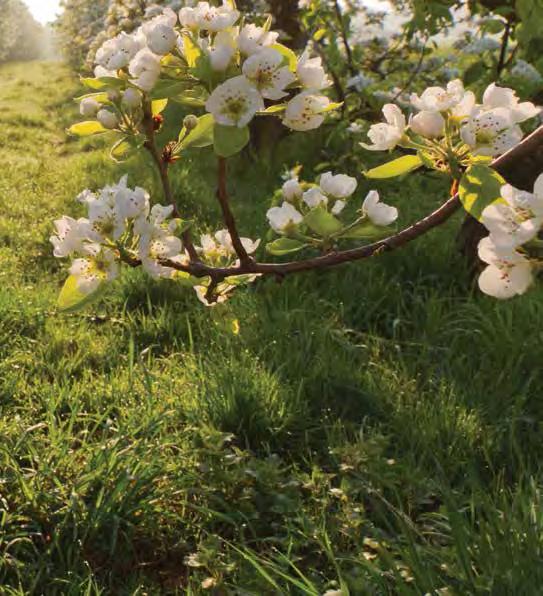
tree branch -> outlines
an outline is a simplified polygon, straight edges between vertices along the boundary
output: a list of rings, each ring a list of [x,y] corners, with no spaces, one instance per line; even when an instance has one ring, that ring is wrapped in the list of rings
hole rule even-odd
[[[186,272],[196,277],[210,276],[214,282],[221,281],[228,277],[247,274],[274,275],[280,277],[290,274],[309,270],[326,268],[344,263],[363,259],[399,248],[421,236],[430,230],[440,225],[450,218],[461,206],[459,195],[455,194],[433,212],[410,226],[395,234],[371,244],[339,252],[334,252],[308,259],[281,263],[259,263],[250,259],[237,266],[222,268],[212,267],[200,262],[192,262],[186,265],[168,260],[160,261],[162,265]],[[506,173],[514,166],[532,158],[533,154],[540,152],[543,145],[543,125],[518,145],[492,162],[491,167],[502,173]],[[136,267],[140,262],[135,259],[127,263]]]
[[[223,220],[229,232],[234,249],[240,260],[242,266],[250,265],[253,261],[246,251],[241,241],[233,214],[230,209],[226,183],[226,159],[222,157],[218,157],[218,182],[217,197],[222,210]]]

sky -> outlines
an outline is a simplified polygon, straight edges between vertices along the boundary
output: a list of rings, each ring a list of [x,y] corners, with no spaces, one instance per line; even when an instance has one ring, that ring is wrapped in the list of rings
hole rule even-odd
[[[44,24],[48,22],[53,21],[60,10],[59,5],[61,0],[22,0],[28,7],[36,20]]]
[[[28,7],[35,18],[42,23],[46,23],[54,20],[60,9],[59,8],[60,0],[23,0]],[[365,0],[365,4],[373,8],[384,8],[389,3],[384,0]]]

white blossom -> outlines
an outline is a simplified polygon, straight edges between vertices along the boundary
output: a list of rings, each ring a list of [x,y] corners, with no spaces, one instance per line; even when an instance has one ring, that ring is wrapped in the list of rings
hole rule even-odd
[[[142,31],[145,36],[149,49],[154,53],[160,55],[168,54],[176,46],[177,40],[177,34],[174,28],[177,22],[177,17],[171,8],[165,8],[163,14],[159,15],[144,23],[142,27]]]
[[[85,256],[75,259],[71,265],[69,271],[76,279],[76,285],[78,289],[82,294],[87,295],[92,293],[105,281],[111,281],[118,276],[119,267],[115,260],[115,255],[110,249],[103,247],[98,244],[87,244],[84,248]]]
[[[483,110],[493,110],[497,108],[506,109],[510,111],[511,115],[511,119],[514,124],[517,124],[534,117],[540,113],[541,109],[537,107],[531,102],[520,102],[520,101],[514,90],[497,86],[495,83],[491,83],[486,89],[483,95]]]
[[[423,110],[410,118],[409,125],[412,131],[427,138],[436,138],[443,135],[445,124],[445,120],[440,112]]]
[[[520,59],[515,62],[515,64],[511,70],[511,75],[529,82],[535,84],[539,84],[543,83],[543,77],[539,71],[532,64]]]
[[[217,123],[227,126],[234,126],[243,127],[247,125],[257,112],[264,109],[264,103],[261,95],[245,76],[241,75],[227,80],[227,81],[216,87],[207,100],[205,106],[207,111],[213,115]]]
[[[83,218],[76,220],[68,216],[64,216],[60,219],[53,222],[57,234],[50,237],[50,241],[53,245],[54,249],[53,253],[55,257],[61,258],[69,256],[74,253],[82,251],[84,244],[88,237],[90,229],[89,219]]]
[[[240,13],[226,2],[222,6],[218,7],[213,6],[206,2],[199,2],[195,8],[198,26],[200,29],[211,32],[218,32],[232,27],[239,17]]]
[[[322,66],[322,59],[319,57],[310,58],[310,50],[306,49],[298,60],[296,71],[297,77],[304,88],[316,91],[324,89],[330,86],[331,82]]]
[[[328,196],[324,195],[319,187],[312,187],[303,193],[303,201],[308,207],[313,208],[322,205],[326,206],[328,202]]]
[[[132,87],[129,87],[123,92],[122,97],[122,101],[123,105],[127,107],[132,109],[140,107],[142,102],[142,93]]]
[[[246,24],[240,30],[238,38],[238,47],[243,54],[248,56],[260,51],[264,48],[275,44],[279,35],[278,32],[268,31],[262,27],[259,27],[253,24]]]
[[[292,201],[302,196],[303,192],[302,188],[299,182],[298,178],[291,178],[282,185],[282,193],[284,198],[288,201]]]
[[[346,202],[342,200],[336,200],[331,210],[331,214],[338,215],[342,212],[346,205]]]
[[[377,226],[387,226],[394,222],[398,216],[398,212],[397,208],[388,205],[380,201],[379,193],[372,189],[367,195],[363,203],[362,208],[363,213]]]
[[[355,134],[359,134],[363,132],[364,128],[362,124],[355,122],[351,122],[347,129],[350,133]]]
[[[334,175],[330,172],[326,172],[321,175],[319,182],[319,185],[323,192],[334,197],[343,199],[352,195],[356,189],[357,185],[357,180],[353,177],[343,174]]]
[[[498,203],[493,203],[485,208],[481,215],[481,221],[488,230],[496,242],[504,246],[509,246],[514,247],[522,245],[534,238],[537,234],[541,225],[542,219],[537,217],[530,217],[526,218],[525,214],[508,204]]]
[[[460,135],[463,141],[473,149],[475,154],[491,156],[500,155],[518,144],[523,139],[523,132],[515,123],[510,109],[502,107],[486,110],[479,106],[475,108],[469,118],[465,119],[460,129]]]
[[[266,215],[271,227],[277,232],[283,232],[288,231],[289,228],[295,227],[302,222],[303,218],[302,214],[294,207],[289,203],[285,201],[281,206],[272,207],[267,211]]]
[[[265,48],[249,57],[243,64],[242,71],[245,76],[258,90],[264,98],[275,100],[283,98],[288,93],[284,90],[290,84],[295,81],[295,76],[283,62],[283,56],[278,51],[271,48]]]
[[[226,70],[230,64],[236,52],[236,42],[230,32],[226,31],[222,31],[216,34],[213,45],[208,47],[206,51],[207,51],[210,61],[211,66],[213,70],[221,72]]]
[[[531,264],[522,254],[510,247],[497,244],[490,235],[480,241],[478,251],[480,259],[488,264],[479,277],[478,283],[481,291],[499,299],[506,299],[525,292],[533,281],[533,276]]]
[[[144,91],[151,91],[160,76],[160,58],[148,48],[143,48],[138,52],[130,62],[129,67],[129,71],[133,78],[133,83]]]
[[[406,119],[399,107],[393,104],[386,104],[382,110],[385,117],[386,123],[380,123],[372,125],[368,132],[368,136],[372,144],[360,143],[364,148],[375,151],[390,150],[397,146],[404,134],[407,124]]]
[[[447,83],[446,89],[436,86],[427,88],[420,97],[416,94],[412,94],[410,99],[413,106],[421,111],[434,111],[443,112],[451,109],[456,105],[464,98],[465,92],[463,84],[459,79]]]
[[[319,127],[324,120],[324,113],[330,105],[330,101],[327,97],[313,94],[308,90],[297,95],[288,102],[285,111],[283,121],[284,125],[293,130],[302,131],[312,130]]]
[[[140,49],[141,45],[135,35],[129,35],[122,31],[120,34],[113,38],[106,41],[98,50],[95,58],[96,64],[102,67],[108,71],[116,71],[128,65],[130,61]]]

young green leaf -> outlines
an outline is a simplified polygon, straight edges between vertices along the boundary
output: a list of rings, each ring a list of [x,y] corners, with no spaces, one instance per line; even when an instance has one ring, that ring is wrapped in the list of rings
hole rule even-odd
[[[82,137],[108,132],[108,129],[102,126],[100,122],[94,120],[92,121],[86,121],[77,123],[68,128],[67,132],[72,135]]]
[[[288,67],[292,72],[296,72],[298,60],[296,54],[289,48],[283,45],[278,43],[279,44],[274,44],[270,47],[278,52],[283,55],[287,62]]]
[[[313,209],[306,214],[304,218],[304,223],[313,231],[319,235],[324,237],[328,237],[339,232],[343,228],[343,224],[333,215],[324,208],[319,206]]]
[[[288,254],[298,252],[308,245],[300,241],[295,239],[285,237],[281,237],[266,245],[266,251],[271,254],[276,256],[280,256]]]
[[[77,277],[70,275],[66,280],[62,288],[57,301],[57,306],[61,312],[72,312],[78,310],[99,297],[103,292],[105,284],[101,284],[95,291],[90,294],[83,294],[77,285]]]
[[[382,165],[364,172],[366,177],[376,179],[383,179],[395,177],[408,173],[417,169],[423,165],[423,161],[419,155],[415,155],[409,154],[393,160]]]
[[[501,197],[501,188],[506,182],[500,174],[486,165],[480,164],[475,164],[468,168],[460,181],[459,190],[459,194],[460,200],[465,210],[476,219],[480,220],[482,212],[485,208],[491,204],[505,201]]]
[[[181,150],[187,149],[191,147],[200,148],[213,144],[214,120],[212,114],[204,114],[203,116],[199,117],[197,126],[194,128],[185,136],[186,130],[185,126],[182,129],[179,136],[180,141],[179,148]]]
[[[337,236],[338,238],[347,239],[372,239],[391,234],[390,233],[390,227],[377,226],[369,221],[358,224],[346,230]]]
[[[166,107],[168,103],[168,98],[165,98],[161,99],[153,100],[151,104],[152,113],[153,117],[158,115],[161,114]]]
[[[94,90],[99,91],[110,88],[124,88],[126,85],[126,81],[122,79],[114,77],[99,77],[97,78],[89,77],[87,78],[81,78],[80,80],[83,85],[90,89]]]
[[[215,123],[213,132],[214,146],[215,153],[221,157],[227,158],[241,151],[247,144],[250,138],[249,128],[246,126],[242,128],[239,128],[235,126],[225,126]]]

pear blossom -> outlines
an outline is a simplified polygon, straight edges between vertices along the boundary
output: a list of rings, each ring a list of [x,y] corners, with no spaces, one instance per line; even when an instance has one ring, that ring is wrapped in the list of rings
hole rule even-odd
[[[483,101],[482,108],[485,110],[493,110],[497,108],[504,108],[510,111],[511,115],[511,120],[515,125],[536,116],[541,112],[541,108],[536,107],[532,102],[520,102],[520,101],[514,90],[497,86],[495,83],[491,83],[486,89],[483,95]]]
[[[412,106],[421,111],[434,111],[443,112],[449,110],[459,103],[463,98],[465,93],[462,81],[458,79],[448,83],[446,89],[436,86],[427,88],[420,97],[416,94],[412,94],[410,98]]]
[[[284,88],[294,82],[296,77],[289,69],[288,67],[283,65],[283,57],[277,50],[270,48],[265,48],[249,57],[243,64],[242,71],[245,76],[258,90],[264,98],[275,100],[283,98],[287,93]]]
[[[373,144],[360,143],[364,148],[375,151],[390,150],[397,146],[404,134],[407,124],[406,118],[398,106],[391,104],[386,104],[382,110],[385,117],[386,123],[380,123],[372,125],[368,132],[368,136]]]
[[[488,265],[479,276],[478,284],[481,291],[498,299],[507,299],[519,294],[523,294],[533,282],[533,274],[531,265],[528,259],[513,248],[497,244],[490,235],[481,240],[478,247],[479,258]]]
[[[303,218],[302,214],[291,204],[285,201],[281,206],[271,207],[266,214],[267,218],[273,230],[280,233],[287,232],[289,228],[295,227],[302,222]]]
[[[197,22],[200,29],[211,32],[218,32],[232,27],[238,19],[240,15],[239,11],[233,8],[226,2],[220,7],[211,6],[208,2],[199,2],[196,7]]]
[[[303,201],[308,207],[313,208],[323,205],[326,206],[328,202],[328,196],[324,195],[319,187],[314,187],[309,189],[303,193]]]
[[[205,106],[207,111],[212,113],[217,123],[227,126],[237,126],[241,128],[248,124],[257,112],[264,109],[264,103],[261,95],[245,76],[241,75],[230,79],[216,87],[207,100]]]
[[[96,291],[103,281],[111,281],[118,276],[119,267],[115,260],[115,254],[109,249],[94,243],[85,245],[82,257],[75,259],[69,269],[70,274],[76,278],[76,285],[79,291],[84,295],[88,295]]]
[[[149,48],[145,47],[139,51],[129,63],[129,72],[133,79],[133,83],[144,91],[150,91],[156,83],[160,75],[160,57],[153,53]]]
[[[211,66],[213,70],[222,72],[226,70],[230,64],[236,52],[236,41],[229,31],[222,31],[216,34],[213,45],[208,47],[206,50],[209,56]]]
[[[177,34],[174,28],[177,22],[177,16],[171,8],[165,8],[162,14],[155,17],[143,24],[142,31],[145,36],[148,47],[154,53],[160,55],[164,55],[168,53],[176,46],[177,40]]]
[[[232,255],[236,254],[229,231],[226,229],[221,229],[215,233],[215,239],[220,246],[225,250],[227,254]],[[249,238],[240,237],[241,244],[249,255],[255,252],[260,244],[260,238],[254,241]]]
[[[330,86],[331,82],[322,66],[322,60],[320,57],[310,58],[310,50],[306,49],[298,61],[296,71],[297,76],[303,87],[313,90],[321,90]]]
[[[249,56],[265,48],[275,44],[279,35],[277,32],[269,31],[262,27],[259,27],[253,24],[246,24],[240,30],[237,42],[238,42],[238,46],[242,54]]]
[[[68,216],[64,216],[60,219],[53,222],[57,234],[50,237],[50,241],[53,245],[54,249],[53,253],[55,257],[61,258],[69,256],[74,253],[82,251],[85,241],[89,235],[90,225],[89,220],[85,218],[81,218],[76,220]]]
[[[445,120],[440,112],[423,110],[410,118],[409,125],[412,131],[427,138],[436,138],[442,136],[444,132]]]
[[[357,188],[357,180],[353,177],[343,174],[334,175],[330,172],[326,172],[321,175],[319,182],[319,185],[323,192],[336,198],[342,199],[351,196]]]
[[[362,211],[371,221],[375,226],[387,226],[394,222],[398,216],[398,210],[394,207],[381,202],[378,192],[375,190],[371,190],[367,195],[362,206]]]
[[[122,97],[122,102],[124,106],[133,109],[140,107],[142,102],[142,93],[132,87],[129,87],[123,92]]]
[[[534,84],[539,84],[543,83],[543,77],[536,67],[529,63],[523,60],[519,59],[515,63],[511,71],[511,75],[519,78]]]
[[[363,132],[364,128],[362,124],[355,122],[351,122],[347,129],[350,133],[355,134],[359,134]]]
[[[102,105],[92,97],[86,97],[81,100],[80,105],[80,114],[85,117],[95,117],[100,109]]]
[[[296,96],[288,102],[284,113],[283,124],[292,130],[301,131],[311,130],[319,127],[325,119],[323,113],[329,108],[330,101],[327,97],[320,95],[316,95],[308,91],[304,91]]]
[[[130,61],[136,54],[140,50],[141,46],[136,36],[122,32],[113,38],[106,41],[97,51],[95,59],[97,65],[109,71],[116,71],[128,65]]]
[[[536,236],[541,226],[543,218],[539,217],[532,217],[526,218],[523,213],[507,204],[499,203],[493,203],[485,208],[481,215],[481,222],[489,231],[494,240],[501,245],[514,247],[522,245],[531,240]]]
[[[298,178],[291,178],[285,182],[282,187],[282,193],[284,198],[288,201],[292,201],[302,196],[303,190],[299,182]]]
[[[190,29],[195,30],[199,28],[199,17],[198,13],[196,9],[190,6],[186,6],[181,8],[179,12],[179,21],[183,27]]]
[[[118,127],[119,121],[117,115],[111,111],[107,109],[100,109],[96,115],[98,121],[104,128],[109,129],[114,129]]]
[[[543,174],[536,179],[533,193],[517,189],[511,185],[507,184],[502,186],[500,194],[513,209],[529,218],[543,218]]]
[[[460,129],[460,135],[463,141],[474,150],[474,154],[493,156],[502,154],[519,143],[523,137],[523,132],[515,122],[510,109],[502,107],[486,110],[479,106],[474,109],[470,117],[465,120]]]

